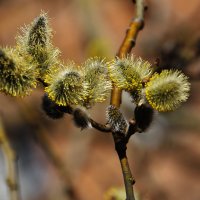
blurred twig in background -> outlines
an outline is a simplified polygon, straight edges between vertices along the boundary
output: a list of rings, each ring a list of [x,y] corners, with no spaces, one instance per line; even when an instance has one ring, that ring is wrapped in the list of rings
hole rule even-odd
[[[12,147],[11,146],[10,142],[4,130],[3,125],[1,119],[0,120],[0,143],[4,156],[6,162],[7,176],[6,182],[8,187],[10,196],[10,200],[20,200],[18,181],[17,168],[18,170],[17,163],[17,159],[16,154]]]
[[[64,183],[65,189],[64,187],[64,192],[67,200],[77,200],[78,198],[75,191],[73,187],[72,179],[70,175],[70,172],[66,165],[59,155],[56,151],[51,143],[48,132],[43,123],[38,120],[39,116],[39,112],[38,114],[34,109],[34,108],[28,105],[23,102],[19,101],[18,103],[20,107],[21,111],[22,114],[27,124],[34,127],[35,131],[35,135],[36,140],[43,150],[47,156],[49,160],[53,165],[56,169],[61,179]]]

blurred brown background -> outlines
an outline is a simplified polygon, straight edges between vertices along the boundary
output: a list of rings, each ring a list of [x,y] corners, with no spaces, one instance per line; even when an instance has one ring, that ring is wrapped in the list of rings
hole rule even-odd
[[[182,69],[191,79],[191,95],[188,102],[175,112],[162,114],[156,113],[152,127],[145,133],[135,134],[130,142],[128,153],[132,171],[136,181],[135,189],[142,200],[200,200],[200,194],[200,71],[200,0],[147,0],[149,8],[146,14],[145,27],[138,37],[133,53],[146,59],[153,63],[155,58],[159,57],[163,68],[175,68]],[[89,200],[100,200],[104,198],[106,191],[113,187],[123,187],[123,181],[119,162],[114,150],[113,142],[110,134],[101,133],[92,129],[82,131],[74,126],[70,116],[66,116],[62,119],[57,121],[51,120],[46,117],[41,108],[41,98],[44,94],[40,87],[29,96],[23,99],[16,99],[0,94],[0,112],[5,129],[19,157],[19,170],[20,192],[23,200],[62,200],[66,199]],[[42,10],[48,13],[54,33],[53,43],[61,50],[63,60],[72,59],[79,63],[91,56],[97,55],[112,58],[118,49],[131,19],[134,15],[134,6],[131,0],[48,0],[0,0],[0,46],[15,46],[15,37],[20,27],[31,22]],[[5,184],[6,170],[2,153],[0,153],[0,200],[9,200],[7,188]],[[99,122],[106,123],[105,110],[110,101],[97,105],[90,111],[90,115]],[[122,109],[129,119],[133,114],[133,106],[128,95],[124,93]],[[64,173],[60,172],[62,167],[57,170],[52,154],[48,152],[49,146],[61,160],[64,167]],[[47,136],[48,145],[44,147],[42,135]],[[66,185],[70,190],[66,191]]]

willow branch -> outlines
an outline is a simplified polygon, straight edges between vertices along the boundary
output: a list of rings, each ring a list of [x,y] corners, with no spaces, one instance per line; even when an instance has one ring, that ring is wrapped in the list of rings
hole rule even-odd
[[[18,188],[18,183],[17,178],[18,180],[17,172],[17,168],[16,163],[17,165],[16,156],[16,155],[10,144],[10,142],[6,135],[1,120],[0,122],[0,144],[2,148],[5,159],[7,165],[6,170],[7,168],[7,177],[6,181],[9,191],[10,196],[10,200],[19,200],[20,198]]]
[[[127,30],[126,35],[121,45],[117,54],[118,57],[122,57],[127,54],[131,52],[132,48],[135,46],[136,40],[137,37],[139,32],[144,26],[144,4],[143,0],[137,0],[136,3],[136,18],[133,19],[130,24],[128,29]]]
[[[140,22],[144,23],[144,12],[146,8],[146,6],[144,4],[144,0],[136,0],[136,19],[142,21]]]
[[[126,145],[127,143],[123,133],[118,133],[114,132],[112,133],[115,144],[115,149],[119,158],[123,175],[124,182],[126,193],[126,200],[135,200],[133,189],[133,185],[135,182],[132,176],[132,174],[129,166],[128,159],[126,153],[127,146]]]
[[[126,200],[135,200],[133,189],[133,185],[134,183],[130,169],[128,161],[126,154],[126,145],[130,137],[134,130],[135,126],[133,125],[132,125],[129,131],[127,136],[123,136],[126,138],[120,138],[122,139],[118,141],[118,136],[117,138],[118,133],[113,132],[113,138],[115,143],[115,147],[119,158],[123,174],[125,187],[126,191]],[[143,28],[144,24],[144,0],[136,0],[136,18],[132,20],[126,33],[126,35],[119,50],[117,54],[117,56],[121,58],[131,52],[132,49],[135,45],[137,36],[138,36],[139,31]],[[113,84],[113,89],[111,95],[111,100],[110,104],[115,106],[115,107],[119,108],[121,103],[121,98],[122,90],[121,90],[114,85]]]
[[[100,131],[103,132],[111,132],[111,127],[110,126],[101,124],[97,122],[90,118],[89,119],[89,120],[93,128],[95,128],[95,129]]]

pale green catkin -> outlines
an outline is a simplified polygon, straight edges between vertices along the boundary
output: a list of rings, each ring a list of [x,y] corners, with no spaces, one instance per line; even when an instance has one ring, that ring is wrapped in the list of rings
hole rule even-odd
[[[20,96],[22,97],[27,95],[31,92],[33,88],[35,88],[37,84],[36,78],[38,77],[38,72],[34,65],[27,65],[27,61],[30,57],[22,57],[16,49],[6,48],[0,50],[0,90],[7,94],[11,95],[12,96]]]
[[[49,20],[47,16],[47,14],[42,12],[39,17],[36,18],[30,25],[26,26],[23,28],[21,28],[22,34],[17,36],[17,48],[19,52],[23,55],[28,54],[32,56],[32,63],[36,64],[38,68],[40,73],[41,79],[43,79],[48,68],[58,62],[58,57],[60,53],[58,49],[53,46],[51,42],[52,38],[52,31],[50,27],[49,26]]]
[[[107,64],[104,59],[98,58],[99,57],[95,57],[89,59],[83,64],[81,68],[83,68],[84,72],[84,80],[88,87],[87,88],[87,95],[84,100],[83,105],[88,108],[89,108],[96,103],[101,102],[103,102],[107,98],[112,87],[112,84],[108,76],[107,69]]]
[[[122,58],[118,58],[118,57],[109,63],[108,68],[109,74],[111,79],[114,83],[116,86],[129,92],[132,92],[137,90],[141,90],[142,86],[142,82],[146,79],[147,79],[151,76],[152,72],[151,64],[149,62],[145,61],[140,58],[136,58],[135,56],[129,55],[127,56]]]
[[[65,64],[57,64],[49,69],[45,77],[45,81],[48,85],[45,89],[50,99],[56,103],[56,104],[64,106],[71,105],[81,105],[85,98],[87,94],[87,86],[84,82],[83,74],[80,68],[76,66],[74,62],[69,62],[64,65]]]
[[[188,99],[190,87],[190,83],[188,82],[188,78],[184,74],[177,70],[163,70],[160,74],[156,73],[154,74],[150,80],[146,85],[145,90],[146,98],[151,106],[155,109],[162,112],[175,110],[178,106],[179,107],[181,103],[186,101]]]

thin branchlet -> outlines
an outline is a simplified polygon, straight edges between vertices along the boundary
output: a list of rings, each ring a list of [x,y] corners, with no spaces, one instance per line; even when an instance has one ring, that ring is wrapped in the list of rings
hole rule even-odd
[[[143,18],[144,18],[143,14],[144,14],[143,10],[144,10],[143,4],[143,0],[138,0],[136,1],[137,5],[136,8],[138,15],[138,16],[135,17],[139,17],[139,12],[140,13],[140,17],[141,19],[132,21],[124,39],[121,45],[117,54],[117,56],[121,58],[129,53],[135,44],[135,41],[137,37],[139,31],[143,28],[144,22]],[[126,199],[129,200],[135,200],[133,189],[133,180],[128,161],[126,154],[126,143],[128,142],[123,142],[123,140],[120,142],[122,143],[124,148],[116,148],[117,152],[120,162],[122,170],[124,181],[125,188],[126,192]],[[121,103],[121,99],[122,91],[121,89],[114,85],[112,90],[110,104],[119,108]],[[115,144],[116,147],[118,146],[118,143],[115,136],[114,131],[113,133],[113,137]],[[123,155],[122,157],[119,155]]]

